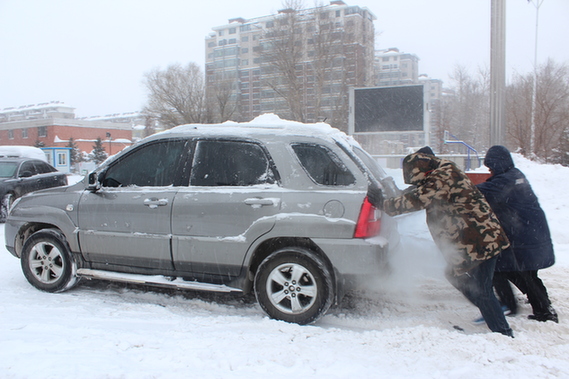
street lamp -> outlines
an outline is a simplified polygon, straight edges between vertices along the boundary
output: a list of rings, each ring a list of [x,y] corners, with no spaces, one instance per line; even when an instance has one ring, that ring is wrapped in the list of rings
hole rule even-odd
[[[111,139],[111,134],[110,132],[106,132],[106,137],[108,138],[109,142],[109,156],[113,155],[112,154],[111,149],[112,148],[111,144],[112,138]]]
[[[537,57],[538,35],[538,29],[539,9],[542,4],[544,0],[527,0],[534,5],[536,9],[536,18],[535,35],[534,58],[534,73],[533,78],[532,101],[531,115],[530,138],[530,156],[533,156],[535,153],[535,122],[536,112],[537,90]]]

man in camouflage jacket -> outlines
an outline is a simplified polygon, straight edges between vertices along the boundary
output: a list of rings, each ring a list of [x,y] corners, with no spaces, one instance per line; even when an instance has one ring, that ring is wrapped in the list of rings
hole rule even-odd
[[[463,172],[451,161],[435,157],[430,148],[426,147],[416,153],[408,155],[403,162],[403,172],[405,183],[414,185],[400,196],[384,200],[382,204],[383,210],[391,216],[426,209],[428,227],[433,238],[448,264],[446,276],[450,283],[463,293],[471,302],[479,308],[489,328],[494,331],[510,336],[514,336],[505,318],[499,302],[495,296],[492,287],[492,280],[497,255],[509,246],[509,242],[499,222],[484,197]]]

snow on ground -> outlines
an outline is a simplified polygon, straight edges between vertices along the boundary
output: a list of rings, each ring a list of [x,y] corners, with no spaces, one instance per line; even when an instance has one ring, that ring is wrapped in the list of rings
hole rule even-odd
[[[18,261],[0,246],[0,378],[264,378],[494,378],[569,378],[569,233],[569,203],[564,184],[569,176],[569,168],[536,164],[515,155],[516,164],[525,172],[537,193],[549,219],[556,250],[557,265],[540,272],[560,317],[560,323],[541,323],[526,319],[531,310],[520,294],[521,314],[508,319],[515,333],[515,339],[492,333],[484,326],[473,326],[470,321],[480,314],[442,277],[443,262],[428,233],[422,212],[398,218],[403,244],[392,259],[393,272],[388,280],[379,280],[372,288],[350,296],[314,325],[301,326],[268,319],[251,297],[153,289],[94,281],[86,282],[70,291],[58,294],[43,293],[29,285],[21,272]],[[401,186],[401,171],[389,171]],[[3,224],[0,235],[3,240]]]

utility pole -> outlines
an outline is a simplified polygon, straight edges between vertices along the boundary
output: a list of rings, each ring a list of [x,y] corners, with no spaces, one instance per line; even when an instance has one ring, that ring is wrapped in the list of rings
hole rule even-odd
[[[537,94],[537,59],[538,33],[538,29],[539,9],[542,4],[544,0],[527,0],[535,6],[536,10],[535,38],[534,53],[534,70],[533,81],[532,96],[531,115],[530,138],[530,147],[529,156],[532,157],[535,155],[535,120],[536,116]]]
[[[505,43],[506,39],[505,32],[505,0],[492,0],[491,5],[491,37],[490,88],[490,145],[505,145]]]

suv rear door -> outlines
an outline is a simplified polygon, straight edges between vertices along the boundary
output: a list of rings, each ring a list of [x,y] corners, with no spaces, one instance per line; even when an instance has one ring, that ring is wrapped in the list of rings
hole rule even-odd
[[[172,222],[174,264],[178,270],[225,276],[235,276],[239,274],[246,252],[253,240],[270,231],[274,225],[274,215],[279,214],[281,202],[281,189],[278,185],[278,174],[267,151],[261,144],[254,141],[227,139],[202,139],[196,142],[189,187],[180,189],[176,197],[173,209]]]

